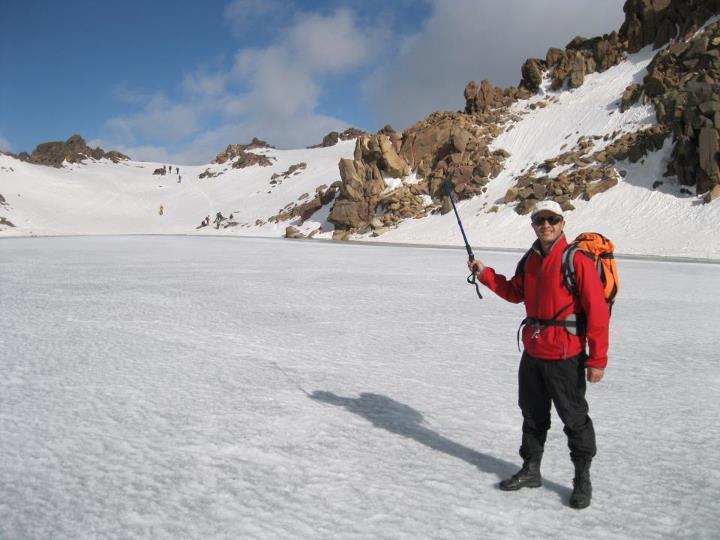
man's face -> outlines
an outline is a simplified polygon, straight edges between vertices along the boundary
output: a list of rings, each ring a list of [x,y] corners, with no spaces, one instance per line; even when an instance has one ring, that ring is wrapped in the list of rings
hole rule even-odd
[[[532,225],[537,237],[541,242],[550,244],[556,241],[562,233],[564,224],[564,221],[562,217],[548,211],[542,211],[532,217]]]

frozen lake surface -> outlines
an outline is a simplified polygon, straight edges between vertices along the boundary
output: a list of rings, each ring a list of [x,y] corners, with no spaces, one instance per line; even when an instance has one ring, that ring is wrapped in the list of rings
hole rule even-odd
[[[498,491],[497,482],[517,469],[521,416],[516,404],[518,354],[514,335],[524,310],[485,291],[483,302],[466,283],[465,252],[458,250],[239,238],[165,237],[79,237],[0,240],[0,351],[0,538],[468,538],[717,538],[720,524],[717,496],[720,491],[720,417],[717,322],[720,318],[720,265],[620,259],[621,292],[613,314],[609,366],[603,382],[588,389],[591,413],[596,426],[599,451],[593,466],[594,503],[584,512],[568,508],[572,469],[560,420],[554,415],[543,465],[544,488],[510,493]],[[477,256],[504,273],[513,272],[520,253],[479,252]]]

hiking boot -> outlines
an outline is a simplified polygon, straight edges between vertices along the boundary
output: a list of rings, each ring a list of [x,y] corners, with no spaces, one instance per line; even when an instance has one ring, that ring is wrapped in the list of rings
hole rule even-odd
[[[574,461],[575,467],[575,477],[573,480],[573,491],[569,501],[570,507],[577,509],[583,509],[590,505],[592,494],[592,487],[590,477],[590,460],[579,460]]]
[[[542,480],[540,472],[540,461],[525,461],[520,471],[509,478],[500,482],[499,488],[504,491],[514,491],[525,487],[532,488],[536,488],[542,486]]]

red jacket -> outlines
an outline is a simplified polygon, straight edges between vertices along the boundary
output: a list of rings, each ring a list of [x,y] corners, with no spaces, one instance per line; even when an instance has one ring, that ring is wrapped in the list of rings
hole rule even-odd
[[[560,360],[572,357],[584,351],[586,341],[589,347],[587,366],[604,368],[607,363],[609,324],[609,311],[604,295],[602,283],[592,260],[581,253],[576,253],[574,260],[579,294],[575,298],[564,285],[561,269],[562,254],[568,244],[565,236],[561,234],[546,257],[542,255],[537,240],[533,246],[533,251],[527,261],[524,272],[518,272],[509,282],[505,276],[496,273],[492,268],[485,267],[479,280],[499,296],[510,302],[516,303],[525,302],[527,317],[547,320],[552,319],[563,307],[571,305],[556,318],[563,321],[570,313],[584,314],[586,319],[586,334],[581,336],[573,335],[564,327],[556,326],[545,327],[533,338],[534,329],[529,326],[523,327],[522,339],[526,352],[537,359]]]

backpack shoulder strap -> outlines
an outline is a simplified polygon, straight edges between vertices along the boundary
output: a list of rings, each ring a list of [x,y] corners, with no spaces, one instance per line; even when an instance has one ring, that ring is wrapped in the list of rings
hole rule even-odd
[[[574,297],[578,295],[577,275],[574,261],[576,253],[581,253],[592,260],[592,256],[578,247],[575,243],[570,243],[565,249],[562,255],[562,261],[561,266],[564,282],[567,288]]]
[[[533,248],[531,246],[525,253],[518,263],[516,269],[515,275],[519,276],[524,278],[525,272],[527,267],[528,261],[533,252]]]

